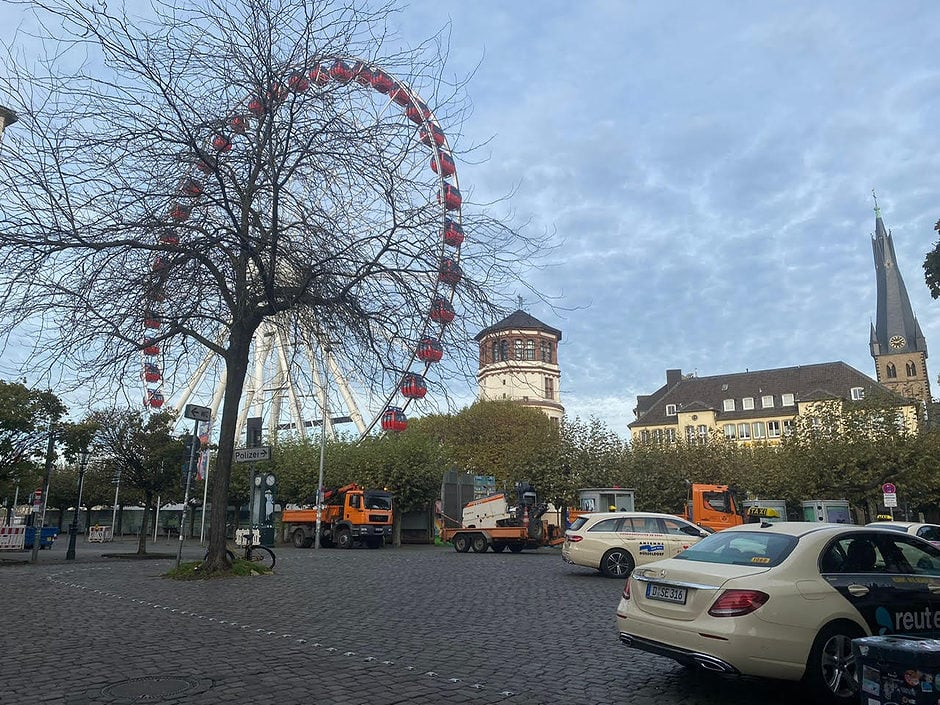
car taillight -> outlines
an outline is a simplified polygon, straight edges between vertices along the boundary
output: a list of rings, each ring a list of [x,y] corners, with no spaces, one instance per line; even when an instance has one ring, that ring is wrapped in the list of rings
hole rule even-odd
[[[628,576],[625,582],[622,594],[623,599],[628,600],[630,599],[630,576]]]
[[[566,535],[566,539],[571,542],[578,542],[582,540],[583,538],[582,536],[574,535]]]
[[[708,611],[709,615],[717,617],[729,617],[746,615],[756,610],[768,601],[769,595],[760,591],[752,590],[729,589],[722,593]]]

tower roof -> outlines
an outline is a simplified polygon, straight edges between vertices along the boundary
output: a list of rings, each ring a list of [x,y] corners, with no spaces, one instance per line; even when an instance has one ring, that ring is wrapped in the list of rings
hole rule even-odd
[[[482,330],[473,338],[479,341],[490,334],[509,330],[534,330],[549,333],[555,336],[560,341],[562,337],[561,331],[551,327],[525,312],[520,309],[514,312],[500,321]]]
[[[891,233],[885,228],[880,209],[875,201],[875,233],[872,240],[877,289],[877,315],[870,342],[872,356],[899,353],[922,352],[927,355],[926,342],[915,316],[898,266]]]

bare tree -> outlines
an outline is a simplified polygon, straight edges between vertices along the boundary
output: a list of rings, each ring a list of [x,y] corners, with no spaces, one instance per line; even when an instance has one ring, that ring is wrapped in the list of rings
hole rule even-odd
[[[132,18],[109,2],[38,0],[26,4],[39,11],[43,56],[24,56],[12,48],[0,86],[20,120],[5,136],[0,171],[7,189],[0,198],[0,334],[9,337],[28,326],[35,342],[29,366],[43,370],[67,363],[96,395],[141,376],[141,352],[158,354],[162,370],[184,376],[207,350],[224,362],[225,386],[213,492],[208,570],[226,567],[223,530],[238,415],[253,336],[263,322],[302,350],[306,343],[339,346],[378,392],[395,386],[412,358],[402,358],[437,321],[432,303],[441,294],[460,313],[450,325],[434,329],[449,350],[445,363],[472,380],[471,336],[503,313],[494,302],[521,284],[519,275],[544,244],[516,232],[482,208],[457,210],[460,195],[446,177],[454,145],[441,126],[459,126],[469,107],[461,86],[440,80],[446,37],[438,35],[412,51],[389,50],[394,7],[362,2],[306,2],[302,0],[178,1],[158,4],[146,17]],[[467,248],[443,239],[449,213],[469,236]]]

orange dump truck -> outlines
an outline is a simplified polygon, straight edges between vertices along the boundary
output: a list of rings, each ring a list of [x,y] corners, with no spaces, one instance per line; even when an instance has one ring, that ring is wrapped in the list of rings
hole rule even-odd
[[[564,543],[564,531],[557,526],[549,523],[542,518],[548,509],[547,504],[537,502],[536,492],[528,483],[518,483],[516,487],[517,493],[517,504],[510,504],[505,493],[499,493],[472,501],[465,505],[462,512],[461,527],[441,528],[441,540],[452,543],[457,552],[466,552],[472,550],[479,553],[490,549],[498,553],[507,548],[514,553],[524,549]]]
[[[692,522],[715,531],[743,524],[745,519],[737,504],[732,490],[726,485],[691,484],[690,489],[690,496],[683,517]]]
[[[324,492],[323,501],[320,507],[285,509],[282,513],[282,523],[285,534],[296,548],[307,548],[314,545],[318,515],[320,519],[320,544],[325,547],[336,546],[340,548],[350,548],[357,541],[371,548],[380,548],[391,535],[393,519],[392,496],[388,491],[365,489],[356,484],[350,484],[342,487]]]

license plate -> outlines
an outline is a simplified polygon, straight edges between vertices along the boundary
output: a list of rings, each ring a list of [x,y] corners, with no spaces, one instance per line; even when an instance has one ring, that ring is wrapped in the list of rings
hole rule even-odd
[[[649,599],[682,604],[686,604],[687,588],[677,587],[654,583],[647,583],[646,596]]]

